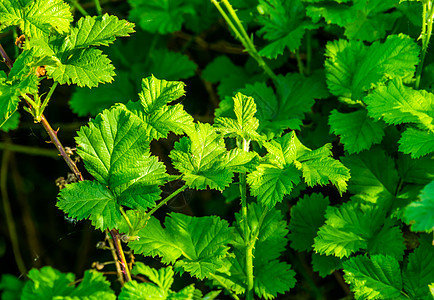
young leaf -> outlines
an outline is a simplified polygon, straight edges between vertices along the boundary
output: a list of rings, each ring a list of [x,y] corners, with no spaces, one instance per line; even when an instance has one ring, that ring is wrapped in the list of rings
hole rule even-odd
[[[358,153],[369,148],[374,144],[379,144],[384,136],[383,126],[379,123],[368,117],[366,110],[360,110],[349,113],[341,113],[336,110],[333,110],[329,117],[330,132],[340,136],[340,140],[346,151],[350,154]]]
[[[390,200],[394,198],[399,178],[393,160],[378,148],[373,148],[369,151],[365,151],[357,155],[346,156],[341,159],[344,164],[349,167],[352,173],[352,176],[349,182],[349,191],[353,194],[355,198],[374,203],[380,199],[385,200]]]
[[[234,111],[237,119],[225,118],[215,118],[215,124],[219,131],[230,137],[239,137],[243,139],[248,141],[255,140],[260,140],[261,138],[257,131],[259,124],[259,120],[255,117],[256,109],[256,105],[253,99],[244,95],[238,92],[233,98],[234,102]]]
[[[401,80],[395,79],[390,81],[385,85],[377,88],[369,95],[362,100],[367,104],[368,114],[375,119],[383,118],[386,123],[395,125],[405,123],[417,123],[421,125],[432,132],[434,132],[434,126],[433,122],[434,118],[434,95],[423,90],[420,91],[404,86]]]
[[[148,136],[152,139],[166,138],[170,131],[177,134],[181,134],[194,127],[193,119],[189,114],[184,111],[182,104],[167,105],[185,94],[184,83],[176,81],[159,80],[152,75],[142,80],[142,91],[139,95],[140,101],[136,102],[129,102],[126,107],[141,119],[147,126]]]
[[[415,201],[408,205],[405,211],[404,218],[406,223],[411,225],[412,231],[424,231],[431,232],[434,228],[434,213],[433,215],[434,207],[434,181],[426,185],[419,196],[422,201]]]
[[[325,212],[329,202],[328,197],[325,197],[321,194],[314,194],[310,195],[306,195],[298,201],[296,205],[291,208],[291,217],[289,227],[290,231],[289,238],[291,241],[291,247],[299,251],[312,251],[312,246],[318,230],[324,223],[325,219]]]
[[[155,205],[155,201],[159,199],[160,189],[157,187],[166,181],[165,167],[157,158],[150,155],[149,142],[146,127],[140,119],[126,110],[124,106],[120,105],[112,109],[105,111],[87,125],[81,128],[76,139],[78,146],[78,154],[83,158],[87,170],[101,183],[108,186],[113,193],[118,197],[119,204],[126,205],[135,209],[139,208],[144,209]]]
[[[136,262],[132,271],[134,275],[142,274],[148,277],[150,281],[154,283],[160,288],[168,292],[174,280],[174,272],[172,268],[173,267],[161,268],[157,270],[150,267],[141,262]]]
[[[228,186],[232,179],[234,171],[227,167],[225,158],[228,158],[223,138],[215,132],[215,130],[210,124],[198,123],[195,130],[188,131],[189,138],[183,137],[179,142],[175,143],[174,150],[172,150],[169,156],[172,160],[174,167],[180,171],[183,175],[183,179],[190,188],[201,189],[207,189],[208,187],[212,189],[223,190]]]
[[[130,11],[130,19],[138,22],[142,29],[153,33],[168,34],[180,30],[186,14],[195,14],[195,10],[190,1],[182,0],[128,0],[129,4],[133,7]]]
[[[258,32],[258,34],[263,36],[265,40],[270,40],[270,43],[258,53],[268,58],[276,58],[279,54],[280,56],[287,47],[292,53],[299,48],[303,37],[306,30],[317,28],[318,26],[312,23],[306,18],[304,6],[300,0],[281,1],[279,0],[260,0],[258,8],[262,9],[258,21],[263,26]]]
[[[434,133],[429,131],[423,130],[418,130],[413,128],[409,128],[403,132],[400,140],[399,141],[399,150],[407,154],[411,154],[411,158],[418,158],[427,154],[434,152]]]
[[[29,1],[3,0],[0,4],[0,30],[13,25],[19,26],[20,28],[27,37],[36,38],[49,34],[52,28],[59,33],[63,33],[68,31],[73,18],[68,4],[61,0],[39,0]]]
[[[57,206],[62,210],[70,217],[79,220],[88,218],[92,221],[92,225],[101,230],[117,228],[118,224],[122,218],[116,198],[108,188],[101,184],[95,181],[83,181],[66,185],[66,187],[60,191],[58,199]]]
[[[128,300],[143,299],[147,300],[158,299],[167,299],[166,292],[160,288],[152,284],[146,283],[139,283],[134,280],[129,281],[125,283],[125,284],[122,288],[121,292],[118,297],[118,300]]]
[[[389,35],[384,43],[375,42],[367,48],[361,41],[349,41],[341,40],[328,43],[326,49],[326,58],[325,66],[326,70],[327,84],[331,93],[337,96],[343,101],[354,103],[364,97],[366,91],[391,77],[400,78],[404,81],[412,78],[415,71],[415,66],[418,62],[419,48],[411,37],[401,34],[399,35]]]
[[[40,269],[41,270],[34,269],[30,270],[28,276],[30,279],[23,288],[21,299],[29,300],[34,299],[103,299],[113,300],[117,298],[114,293],[110,288],[110,284],[106,279],[103,274],[93,270],[89,270],[85,271],[84,277],[77,287],[74,286],[75,276],[71,273],[64,274],[57,270],[47,266]]]
[[[398,261],[393,257],[385,255],[374,255],[369,258],[366,256],[359,255],[343,263],[345,275],[344,276],[346,282],[350,284],[351,288],[354,292],[357,299],[405,299],[401,296],[402,284],[401,272]]]
[[[408,262],[403,271],[403,278],[404,288],[407,294],[414,299],[418,299],[425,300],[432,299],[432,294],[431,296],[429,285],[433,283],[434,277],[433,278],[434,270],[434,252],[432,244],[432,237],[424,235],[420,237],[420,244],[408,258]]]
[[[181,268],[185,271],[198,278],[203,279],[216,272],[223,264],[224,259],[228,254],[228,249],[227,244],[232,238],[230,229],[228,223],[215,216],[203,217],[193,217],[171,212],[166,219],[164,224],[165,228],[160,225],[159,221],[153,218],[150,219],[147,226],[139,232],[140,239],[129,243],[129,245],[136,253],[140,253],[146,256],[161,256],[163,262],[175,264],[175,268]]]

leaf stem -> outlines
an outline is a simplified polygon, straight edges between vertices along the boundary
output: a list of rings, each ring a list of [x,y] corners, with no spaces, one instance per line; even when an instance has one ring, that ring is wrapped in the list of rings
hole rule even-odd
[[[3,205],[4,211],[5,216],[13,251],[16,263],[21,274],[26,274],[27,270],[23,261],[19,247],[18,237],[12,212],[9,200],[7,189],[7,180],[8,168],[10,157],[11,152],[8,150],[4,150],[2,157],[2,162],[0,174],[0,186]]]
[[[70,0],[70,1],[75,8],[84,16],[89,16],[89,15],[79,3],[78,0]]]
[[[229,292],[229,293],[235,300],[239,300],[239,298],[227,285],[216,276],[212,273],[210,273],[209,276],[210,277],[217,281],[225,290]]]
[[[297,62],[298,70],[301,75],[305,74],[304,73],[304,68],[303,63],[301,59],[300,52],[299,54],[299,50],[298,48],[295,52],[295,54]]]
[[[133,231],[133,227],[128,217],[125,212],[125,211],[121,205],[120,207],[120,211],[122,215],[127,223],[130,230],[131,233]]]
[[[13,66],[13,62],[9,57],[4,49],[0,43],[0,55],[2,56],[3,60],[9,69],[12,69]]]
[[[99,1],[100,0],[94,0],[96,9],[98,15],[101,16],[102,14],[102,10],[101,5]]]
[[[150,212],[146,214],[146,218],[149,219],[152,215],[156,211],[165,204],[176,196],[183,191],[189,186],[186,185],[184,185],[182,186],[167,197],[163,200],[159,202],[157,206],[153,208]]]
[[[235,11],[228,0],[222,0],[222,2],[229,13],[229,15],[224,11],[220,4],[217,0],[210,0],[216,7],[229,26],[234,32],[236,36],[241,42],[250,56],[256,60],[258,64],[270,78],[274,81],[278,78],[276,75],[268,66],[258,52],[251,39],[248,35],[240,21]],[[232,21],[229,16],[230,15],[235,23],[235,25]]]
[[[40,114],[42,114],[43,113],[45,109],[48,104],[49,100],[50,100],[52,95],[54,91],[58,85],[58,82],[54,82],[50,89],[41,106],[40,110]]]
[[[119,236],[119,233],[115,230],[110,230],[110,234],[113,240],[115,248],[116,248],[119,259],[120,259],[121,267],[124,273],[126,282],[131,281],[131,274],[124,254]]]
[[[43,114],[41,116],[41,122],[50,137],[51,141],[56,147],[60,154],[67,164],[73,173],[74,173],[78,180],[82,181],[84,180],[74,161],[72,160],[66,152],[63,146],[57,136],[58,130],[56,131],[53,130]]]
[[[429,43],[432,33],[433,22],[434,14],[434,8],[433,1],[431,0],[426,3],[423,3],[422,22],[421,39],[422,37],[422,50],[420,62],[417,68],[416,76],[415,89],[419,89],[422,71],[423,71],[424,62]]]
[[[123,286],[125,282],[123,277],[122,275],[122,271],[118,258],[116,251],[116,247],[114,245],[113,240],[109,237],[109,233],[107,229],[106,231],[106,239],[108,242],[110,246],[110,248],[115,264],[117,270],[116,274],[117,272],[118,279],[122,286]]]

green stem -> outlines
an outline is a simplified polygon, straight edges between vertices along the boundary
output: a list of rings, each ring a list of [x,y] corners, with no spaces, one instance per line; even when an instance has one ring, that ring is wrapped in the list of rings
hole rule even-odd
[[[153,53],[153,51],[157,43],[159,36],[158,34],[155,34],[151,42],[151,44],[148,51],[148,54],[145,59],[144,64],[144,68],[147,68],[151,57]]]
[[[129,227],[131,233],[133,231],[133,227],[128,217],[125,212],[125,211],[121,205],[120,207],[120,211],[126,222]]]
[[[270,78],[274,81],[278,78],[277,77],[274,72],[270,69],[263,59],[259,54],[254,45],[241,23],[235,11],[231,5],[228,0],[222,0],[222,2],[225,6],[230,15],[235,23],[235,25],[228,15],[223,9],[220,4],[217,0],[211,0],[225,20],[229,26],[234,32],[236,36],[241,42],[250,56],[256,60],[258,64]]]
[[[84,16],[89,16],[89,15],[83,7],[79,4],[77,0],[72,0],[70,1],[73,6]]]
[[[101,16],[102,14],[102,10],[99,0],[94,0],[96,9],[98,15]]]
[[[19,49],[16,45],[14,48],[14,58],[17,59],[19,55],[20,54]],[[13,41],[15,42],[18,37],[18,35],[16,27],[14,27],[12,33],[13,31]]]
[[[223,288],[227,290],[232,297],[233,298],[236,300],[239,300],[239,297],[234,293],[232,291],[227,285],[216,276],[214,274],[210,273],[209,276],[218,282]]]
[[[146,218],[149,219],[152,214],[172,199],[187,188],[186,184],[175,191],[170,195],[163,200],[159,202],[157,206],[153,208],[150,212],[146,214]]]
[[[44,111],[54,91],[58,85],[58,82],[54,82],[54,83],[51,87],[41,106],[40,110],[40,114],[42,114]]]
[[[304,68],[303,63],[300,56],[299,50],[298,48],[295,52],[295,54],[297,62],[298,70],[301,75],[305,74],[304,73]]]
[[[8,150],[3,151],[1,171],[0,172],[1,176],[0,181],[0,186],[4,211],[5,216],[13,251],[16,263],[20,272],[23,274],[27,274],[27,270],[23,261],[19,247],[18,237],[12,212],[8,196],[7,189],[7,181],[8,167],[10,159],[10,151]]]
[[[19,145],[10,143],[6,143],[0,142],[0,149],[3,150],[8,150],[12,152],[24,153],[25,154],[39,156],[44,156],[54,158],[59,158],[58,153],[57,151],[49,149],[46,149],[34,147]]]
[[[422,27],[421,35],[422,41],[422,48],[421,59],[416,72],[416,79],[415,88],[418,89],[420,85],[421,75],[423,70],[424,62],[429,43],[432,33],[433,22],[434,12],[434,6],[432,1],[428,1],[428,3],[423,4],[422,22],[423,20]],[[428,16],[426,15],[428,10]]]

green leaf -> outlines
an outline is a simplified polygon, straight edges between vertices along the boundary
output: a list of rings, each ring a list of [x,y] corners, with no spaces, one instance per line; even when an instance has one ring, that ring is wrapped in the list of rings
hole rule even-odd
[[[146,283],[139,283],[134,280],[125,283],[118,297],[118,300],[125,300],[146,299],[150,300],[155,299],[167,299],[165,291],[159,288],[152,284]]]
[[[5,132],[9,132],[10,130],[14,130],[18,128],[20,121],[20,113],[17,111],[15,111],[7,120],[7,121],[0,126],[0,130],[4,131]]]
[[[92,181],[83,181],[66,185],[66,187],[60,191],[58,199],[57,206],[62,210],[70,217],[80,220],[89,218],[97,229],[112,229],[117,227],[122,218],[116,198],[108,188],[98,182]]]
[[[211,189],[224,190],[232,180],[233,172],[225,165],[227,157],[226,154],[227,153],[223,138],[217,134],[215,130],[210,124],[198,123],[195,130],[189,130],[188,137],[183,137],[179,142],[175,143],[174,147],[169,156],[172,160],[174,167],[183,174],[183,179],[190,188],[199,189]]]
[[[346,151],[350,154],[358,153],[369,148],[374,144],[379,144],[384,136],[383,126],[379,123],[368,117],[366,110],[360,110],[349,113],[341,113],[336,110],[333,110],[329,117],[330,132],[340,136],[340,140]]]
[[[407,130],[403,132],[400,140],[399,141],[399,151],[402,151],[403,153],[410,154],[412,158],[418,158],[427,154],[434,152],[434,132],[424,131],[412,128],[408,128]]]
[[[259,125],[259,120],[255,117],[256,109],[256,105],[252,97],[248,97],[238,92],[233,98],[234,102],[234,112],[237,119],[227,118],[215,118],[215,124],[219,131],[230,137],[239,137],[243,139],[248,141],[253,140],[260,140],[261,138],[257,132]]]
[[[352,41],[340,40],[328,43],[326,49],[326,56],[327,58],[325,63],[327,84],[331,93],[337,96],[344,102],[356,103],[356,101],[360,101],[365,96],[365,92],[369,90],[374,86],[386,81],[389,77],[400,78],[404,81],[412,79],[415,70],[415,66],[418,62],[419,48],[413,39],[405,35],[399,35],[389,35],[384,43],[374,42],[371,46],[366,46],[360,41]]]
[[[313,252],[312,255],[312,267],[314,271],[319,273],[320,276],[324,278],[325,277],[332,274],[335,270],[342,268],[341,265],[343,261],[345,261],[346,260],[335,256],[320,255],[320,254]]]
[[[68,4],[61,0],[37,0],[33,1],[25,0],[5,0],[0,3],[0,30],[13,25],[19,26],[25,35],[32,38],[39,37],[49,34],[52,28],[59,33],[63,33],[68,31],[73,18]]]
[[[432,244],[432,236],[421,236],[420,241],[420,245],[409,255],[407,264],[403,271],[403,278],[404,288],[407,294],[414,299],[421,299],[425,300],[432,299],[429,286],[434,282],[434,250]]]
[[[176,81],[170,81],[160,80],[152,76],[142,79],[142,91],[139,95],[140,101],[136,102],[129,102],[126,107],[141,119],[147,126],[147,135],[152,139],[166,138],[170,131],[178,134],[182,134],[194,127],[193,118],[186,112],[181,104],[167,105],[185,94],[184,83]]]
[[[71,49],[83,49],[88,48],[91,46],[107,46],[115,41],[116,37],[125,37],[134,32],[134,24],[124,20],[119,20],[116,16],[105,14],[102,16],[87,16],[79,19],[76,26],[72,28],[68,40],[64,43]]]
[[[17,109],[20,100],[18,96],[17,91],[14,87],[7,83],[7,79],[6,75],[4,71],[0,71],[0,126],[3,126],[8,119],[12,116]]]
[[[387,254],[393,256],[399,260],[402,258],[405,249],[404,240],[401,232],[389,218],[386,218],[386,211],[379,206],[368,205],[364,206],[354,200],[343,204],[338,208],[329,206],[326,211],[326,220],[325,225],[321,226],[315,238],[314,250],[322,254],[330,255],[332,254],[340,258],[347,257],[360,250],[366,250],[371,254]]]
[[[340,3],[349,1],[304,1],[307,2],[319,2],[310,4],[307,8],[307,15],[311,17],[317,23],[322,16],[328,24],[335,24],[345,28],[345,36],[351,40],[360,40],[372,42],[381,39],[386,35],[387,31],[391,30],[396,20],[400,15],[395,9],[398,5],[398,1],[394,0],[378,0],[370,1],[364,0],[362,1],[353,1],[353,3]]]
[[[346,182],[350,177],[348,169],[338,161],[331,158],[330,144],[313,151],[304,146],[298,139],[294,132],[292,132],[281,137],[265,143],[264,144],[269,153],[264,159],[264,162],[259,165],[256,170],[248,175],[247,180],[251,188],[252,195],[257,196],[259,201],[265,205],[272,207],[278,202],[282,201],[284,196],[290,193],[294,184],[298,184],[301,170],[306,183],[310,186],[318,184],[322,185],[326,184],[330,181],[342,192],[346,190]]]
[[[193,217],[175,213],[172,213],[167,216],[164,224],[166,228],[162,228],[158,220],[151,218],[146,227],[139,232],[140,239],[128,244],[136,253],[140,253],[146,256],[161,256],[163,263],[174,263],[176,268],[180,268],[201,280],[216,272],[223,264],[225,258],[228,254],[228,249],[227,244],[231,239],[231,230],[227,222],[222,220],[218,216],[200,217]]]
[[[404,217],[406,223],[411,225],[411,231],[424,231],[431,232],[434,228],[434,181],[425,186],[421,193],[419,197],[422,201],[416,201],[409,204],[405,210]]]
[[[402,155],[398,157],[397,163],[397,167],[399,174],[399,176],[404,182],[425,185],[431,182],[434,178],[434,157],[427,156],[417,159],[413,159],[408,155]]]
[[[103,274],[93,270],[86,270],[84,276],[77,287],[74,286],[75,276],[71,273],[64,274],[59,271],[48,266],[45,266],[39,270],[35,269],[30,270],[28,276],[30,280],[26,284],[23,290],[21,299],[29,300],[34,299],[104,299],[113,300],[117,298],[114,293],[110,288],[110,282],[105,278]]]
[[[352,292],[353,291],[357,299],[401,299],[402,282],[401,273],[398,261],[394,258],[390,256],[376,255],[370,257],[359,255],[343,263],[345,275],[344,276],[346,282],[350,284]]]
[[[303,37],[306,30],[318,27],[306,18],[304,6],[300,0],[283,1],[275,0],[260,0],[258,6],[261,10],[258,20],[262,27],[258,32],[258,34],[263,36],[263,38],[271,42],[260,51],[259,54],[268,58],[276,58],[279,54],[280,56],[287,47],[292,53],[299,48]]]
[[[150,59],[150,63],[149,68],[156,77],[160,78],[164,78],[168,80],[176,80],[189,78],[195,75],[195,73],[197,66],[188,56],[177,52],[168,51],[166,48],[154,50]]]
[[[296,205],[291,208],[291,217],[289,225],[290,232],[289,238],[291,241],[291,247],[299,251],[312,251],[312,246],[318,230],[324,223],[325,219],[325,212],[329,202],[328,197],[325,197],[321,194],[314,194],[310,195],[306,195],[298,201]]]
[[[124,71],[117,71],[117,75],[113,83],[103,85],[93,89],[83,88],[77,88],[73,94],[69,104],[73,112],[80,116],[86,116],[88,115],[95,116],[104,110],[109,108],[116,103],[122,103],[126,104],[128,100],[133,98],[136,94],[133,84],[129,77],[128,73]]]
[[[132,274],[136,275],[141,274],[145,275],[162,290],[169,291],[172,284],[174,280],[174,272],[172,268],[173,267],[161,268],[157,270],[148,266],[141,262],[136,262],[132,271]]]
[[[403,85],[401,80],[395,79],[390,81],[385,85],[377,88],[369,95],[362,100],[368,105],[367,108],[370,116],[377,119],[383,118],[386,123],[395,125],[405,123],[417,123],[423,125],[423,127],[434,133],[434,126],[433,122],[434,116],[434,95],[423,90],[418,91]]]
[[[195,13],[194,8],[190,2],[185,0],[128,0],[129,4],[133,7],[130,11],[130,19],[139,23],[142,29],[154,33],[160,33],[162,35],[180,30],[183,23],[185,15]]]
[[[341,158],[342,161],[351,171],[352,176],[349,182],[349,191],[353,194],[355,198],[374,203],[381,199],[384,201],[393,199],[398,185],[398,174],[395,168],[394,161],[381,150],[378,148],[373,148],[369,151],[365,151],[357,155],[346,156]]]
[[[4,274],[1,276],[0,283],[0,291],[2,291],[2,299],[5,300],[17,300],[21,298],[21,294],[25,283],[14,276],[9,274]]]
[[[156,157],[150,155],[149,143],[150,143],[146,128],[141,120],[133,114],[127,111],[124,106],[120,105],[112,109],[104,111],[86,126],[81,127],[75,142],[79,145],[77,153],[83,158],[87,170],[102,184],[108,186],[117,198],[119,203],[135,209],[139,208],[146,209],[154,205],[159,198],[160,190],[157,186],[165,183],[166,178],[165,167]]]

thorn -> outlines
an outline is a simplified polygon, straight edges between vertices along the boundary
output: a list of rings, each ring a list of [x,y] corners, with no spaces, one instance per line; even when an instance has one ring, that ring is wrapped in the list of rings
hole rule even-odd
[[[51,141],[45,141],[45,143],[50,144],[54,143],[50,140]]]

